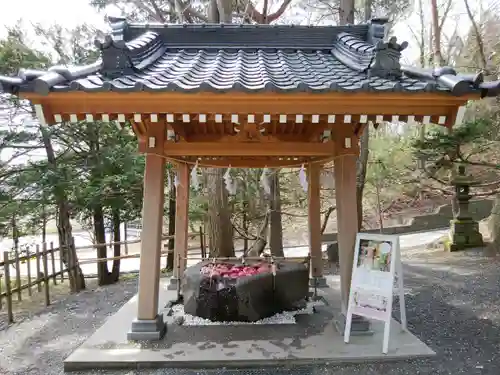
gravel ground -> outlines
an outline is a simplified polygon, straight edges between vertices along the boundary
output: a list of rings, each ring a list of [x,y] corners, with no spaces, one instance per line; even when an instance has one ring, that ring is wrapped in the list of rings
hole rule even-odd
[[[137,279],[129,279],[118,284],[102,288],[89,289],[77,295],[71,295],[53,304],[48,308],[41,307],[38,313],[15,313],[16,324],[6,329],[6,322],[5,309],[0,312],[0,374],[25,375],[49,375],[63,374],[62,367],[63,360],[102,324],[106,318],[114,313],[137,292]]]
[[[440,252],[432,252],[424,255],[415,253],[405,259],[405,280],[408,324],[411,331],[438,353],[433,359],[363,365],[329,366],[317,366],[272,370],[218,370],[204,371],[180,370],[98,371],[72,374],[79,375],[101,374],[114,375],[122,374],[161,375],[215,374],[226,375],[300,375],[304,374],[325,375],[393,375],[414,374],[445,375],[449,374],[500,375],[500,261],[480,256],[473,252],[461,254],[444,254]],[[120,284],[70,297],[37,314],[25,317],[23,321],[7,329],[0,327],[0,374],[44,375],[62,374],[62,361],[75,348],[136,292],[136,280],[129,280]],[[398,317],[398,310],[393,314]]]

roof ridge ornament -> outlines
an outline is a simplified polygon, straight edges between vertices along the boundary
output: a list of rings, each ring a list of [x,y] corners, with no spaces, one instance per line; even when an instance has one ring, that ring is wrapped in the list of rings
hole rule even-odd
[[[375,44],[380,40],[386,40],[389,21],[389,17],[375,17],[368,21],[368,26],[369,26],[367,38],[368,42]]]
[[[134,72],[132,60],[128,52],[126,43],[125,32],[128,27],[127,21],[125,17],[107,17],[112,31],[104,37],[104,41],[97,39],[94,40],[94,45],[101,51],[102,67],[102,73],[106,78],[114,79],[126,74],[130,74]]]
[[[367,72],[369,76],[377,76],[383,78],[401,78],[403,74],[400,61],[401,57],[401,52],[408,47],[408,42],[397,43],[397,37],[392,37],[387,41],[378,41],[373,52],[373,57]]]
[[[104,76],[112,79],[138,71],[153,63],[164,54],[166,47],[157,32],[151,30],[147,30],[142,34],[136,37],[128,32],[129,24],[125,18],[112,17],[108,18],[111,24],[111,33],[104,36],[104,41],[96,40],[93,42],[101,52],[103,62],[102,73]]]

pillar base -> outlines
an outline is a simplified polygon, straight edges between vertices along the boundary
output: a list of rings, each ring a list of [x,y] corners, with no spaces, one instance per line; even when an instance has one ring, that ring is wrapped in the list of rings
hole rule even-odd
[[[310,287],[323,288],[328,288],[328,285],[325,277],[324,276],[321,276],[317,277],[311,277],[309,280],[309,285]]]
[[[163,319],[163,315],[158,314],[155,319],[151,320],[142,320],[136,319],[132,322],[131,329],[127,334],[127,339],[130,341],[157,341],[162,339],[167,331],[167,327]]]
[[[350,336],[369,336],[374,334],[372,330],[371,331],[371,326],[370,321],[363,317],[356,315],[352,315],[351,331]],[[344,335],[345,330],[346,316],[342,313],[334,318],[334,323],[337,329],[341,335]]]
[[[177,290],[178,286],[178,282],[182,281],[181,280],[177,280],[177,278],[173,277],[171,277],[169,283],[167,287],[167,290]]]

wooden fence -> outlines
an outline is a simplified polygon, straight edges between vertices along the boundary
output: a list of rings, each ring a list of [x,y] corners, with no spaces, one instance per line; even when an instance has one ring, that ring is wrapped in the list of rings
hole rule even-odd
[[[68,277],[69,272],[73,272],[76,267],[84,264],[88,264],[111,261],[117,259],[121,259],[140,258],[140,254],[121,255],[116,257],[86,259],[79,261],[73,262],[69,259],[64,263],[61,248],[55,248],[51,242],[48,247],[44,244],[41,246],[36,244],[36,251],[31,253],[28,249],[23,253],[27,254],[22,256],[17,255],[12,257],[11,252],[7,251],[3,251],[3,261],[0,262],[0,311],[5,307],[7,310],[8,323],[14,323],[13,308],[13,299],[16,298],[20,303],[23,299],[23,291],[27,291],[28,296],[32,296],[33,292],[44,293],[45,306],[50,306],[50,284],[56,285],[65,281]],[[132,241],[101,244],[79,247],[76,250],[90,249],[107,246],[131,244],[140,242],[140,240],[132,240]],[[200,247],[202,255],[206,253],[204,234],[201,228],[199,233],[189,233],[188,238],[198,237],[200,241]],[[162,257],[167,255],[171,251],[168,250],[160,252]],[[21,266],[25,265],[26,270],[25,274],[21,275]],[[167,241],[174,236],[164,236],[162,240]],[[67,264],[73,265],[69,268]],[[11,271],[13,267],[15,272]],[[32,273],[36,270],[35,274]]]

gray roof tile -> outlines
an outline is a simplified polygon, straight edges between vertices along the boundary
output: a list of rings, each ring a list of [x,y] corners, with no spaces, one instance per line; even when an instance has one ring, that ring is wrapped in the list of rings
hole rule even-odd
[[[113,19],[111,34],[102,42],[95,42],[101,53],[101,60],[88,66],[72,67],[53,67],[47,72],[24,69],[17,77],[0,77],[0,89],[7,92],[32,91],[44,94],[53,91],[183,91],[187,92],[206,91],[243,91],[248,92],[271,91],[305,91],[314,92],[337,91],[344,92],[367,91],[373,92],[396,91],[416,92],[435,91],[461,95],[476,91],[485,96],[496,96],[500,91],[500,82],[482,82],[482,76],[459,76],[451,67],[430,71],[400,65],[401,52],[407,44],[398,44],[395,38],[383,42],[383,20],[374,20],[366,25],[314,27],[274,25],[177,25],[131,24],[122,19]]]

